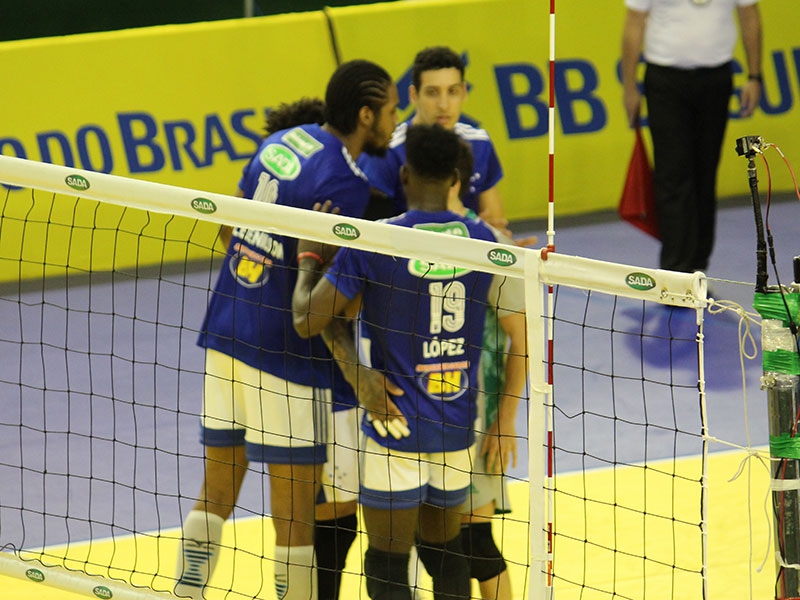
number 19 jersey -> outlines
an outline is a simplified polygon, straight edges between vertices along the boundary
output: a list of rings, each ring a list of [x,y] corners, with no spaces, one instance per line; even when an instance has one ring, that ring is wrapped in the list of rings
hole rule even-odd
[[[444,452],[465,449],[473,443],[479,366],[486,309],[498,301],[499,286],[492,274],[421,260],[411,260],[343,247],[338,253],[326,276],[345,296],[353,299],[360,291],[363,295],[361,318],[363,331],[370,340],[371,366],[384,372],[388,378],[403,389],[404,395],[392,398],[408,420],[411,436],[400,440],[380,437],[367,420],[361,425],[365,433],[382,445],[404,452]],[[495,232],[480,220],[465,218],[448,211],[434,213],[413,210],[388,220],[392,224],[496,242]]]

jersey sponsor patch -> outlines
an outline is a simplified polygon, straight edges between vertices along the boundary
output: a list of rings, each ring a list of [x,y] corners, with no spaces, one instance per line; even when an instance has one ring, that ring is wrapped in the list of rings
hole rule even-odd
[[[247,288],[256,288],[262,286],[268,281],[272,262],[269,258],[254,251],[243,244],[237,243],[233,249],[235,253],[230,259],[229,264],[230,271],[237,283]]]
[[[301,170],[301,165],[298,156],[290,149],[282,144],[272,143],[266,146],[261,152],[259,156],[259,160],[264,167],[280,179],[285,180],[293,180],[297,178]]]
[[[435,365],[417,365],[417,379],[418,386],[432,399],[448,402],[458,399],[469,389],[469,377],[467,369],[468,365],[466,361],[451,363],[442,363]]]
[[[281,138],[284,143],[304,158],[308,158],[324,148],[323,144],[316,139],[303,129],[296,128],[289,131],[285,134]]]
[[[415,260],[409,260],[407,264],[409,273],[414,276],[429,279],[449,279],[461,276],[472,271],[469,269],[417,259]],[[448,223],[424,223],[414,225],[414,228],[461,237],[469,237],[469,233],[465,223],[455,221]]]

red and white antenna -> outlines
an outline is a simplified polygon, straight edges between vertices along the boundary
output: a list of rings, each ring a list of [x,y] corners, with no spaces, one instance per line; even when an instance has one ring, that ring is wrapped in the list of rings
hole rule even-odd
[[[548,286],[546,310],[547,314],[547,370],[546,379],[549,389],[549,398],[546,404],[547,447],[546,452],[546,495],[547,551],[546,574],[547,597],[552,598],[553,594],[554,518],[555,487],[554,458],[555,451],[553,425],[554,416],[552,395],[554,355],[553,330],[554,318],[554,290],[552,284]],[[556,0],[550,0],[549,29],[549,94],[548,117],[548,208],[547,251],[555,251],[554,207],[555,121],[555,30]]]

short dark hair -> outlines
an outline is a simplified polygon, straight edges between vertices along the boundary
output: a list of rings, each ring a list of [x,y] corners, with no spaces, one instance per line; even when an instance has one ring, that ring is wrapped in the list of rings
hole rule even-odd
[[[361,109],[364,105],[377,113],[388,100],[388,91],[393,83],[391,76],[381,66],[366,60],[357,59],[341,64],[331,77],[327,87],[325,99],[326,108],[325,117],[326,123],[345,135],[352,133],[356,130]]]
[[[456,68],[460,73],[462,81],[464,78],[465,65],[460,56],[449,47],[441,46],[427,47],[416,54],[412,68],[412,82],[415,88],[419,89],[421,85],[421,81],[422,73],[428,71],[449,68]]]
[[[460,151],[460,139],[457,134],[438,125],[419,125],[411,125],[406,131],[406,165],[418,176],[426,179],[441,180],[452,178],[457,167]]]
[[[277,107],[269,110],[266,119],[266,137],[280,130],[289,129],[301,125],[314,123],[322,125],[325,121],[325,104],[321,99],[304,97],[290,104],[284,102]]]

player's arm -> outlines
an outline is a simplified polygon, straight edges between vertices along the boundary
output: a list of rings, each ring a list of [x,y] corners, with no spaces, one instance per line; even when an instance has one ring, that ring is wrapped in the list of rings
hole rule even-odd
[[[524,391],[528,374],[527,361],[525,301],[525,291],[524,282],[520,279],[504,277],[497,275],[493,278],[488,297],[489,305],[496,308],[499,325],[507,335],[509,340],[505,356],[505,366],[503,388],[498,398],[498,411],[496,420],[489,425],[481,449],[486,459],[486,464],[488,472],[504,472],[508,466],[516,464],[516,436],[515,421],[518,405]]]
[[[539,240],[535,235],[515,240],[511,240],[511,234],[503,207],[503,202],[497,183],[503,175],[503,170],[500,165],[500,161],[492,148],[492,155],[489,161],[487,176],[496,183],[489,188],[484,190],[478,194],[478,212],[481,219],[493,227],[507,239],[502,242],[519,246],[532,246]],[[467,183],[462,181],[462,185]]]
[[[354,301],[350,303],[346,309],[346,314],[341,318],[335,318],[321,331],[321,336],[341,371],[345,379],[354,390],[358,390],[359,384],[358,370],[359,361],[353,333],[352,319],[356,316],[360,302],[360,297]]]
[[[517,442],[515,421],[518,406],[526,385],[528,369],[526,341],[526,318],[524,312],[512,312],[498,318],[499,325],[509,337],[509,345],[506,353],[505,376],[503,389],[499,397],[497,419],[488,427],[482,449],[486,456],[487,471],[499,473],[505,472],[509,465],[516,466],[517,458]]]
[[[297,245],[298,276],[292,295],[293,324],[299,336],[306,339],[320,334],[334,316],[344,313],[350,301],[344,294],[338,293],[334,284],[322,277],[337,251],[339,247],[301,239]],[[313,211],[338,214],[340,209],[334,206],[331,200],[313,205]],[[316,284],[326,282],[315,295]]]
[[[355,368],[359,362],[353,332],[353,321],[357,318],[360,311],[362,295],[359,294],[347,304],[341,317],[333,318],[321,333],[323,340],[330,351],[333,358],[337,361],[346,380],[353,388],[357,390],[357,373]]]
[[[323,277],[324,267],[321,244],[298,244],[298,276],[292,298],[293,322],[296,332],[303,338],[309,338],[320,334],[335,316],[344,314],[350,301],[331,281]],[[317,250],[306,249],[318,246]]]
[[[478,200],[479,204],[479,214],[480,218],[506,235],[510,237],[511,233],[508,229],[508,220],[505,218],[502,199],[499,193],[498,186],[496,185],[479,194]]]
[[[644,33],[647,16],[646,12],[628,9],[626,15],[623,31],[622,44],[622,67],[623,101],[629,124],[633,128],[639,119],[642,96],[638,89],[637,78],[637,68],[642,50],[644,39]]]
[[[322,332],[322,337],[346,380],[356,392],[359,403],[365,409],[377,432],[384,437],[390,434],[397,439],[409,436],[408,422],[391,397],[404,394],[402,388],[392,383],[382,372],[365,366],[360,363],[355,345],[352,326],[346,318],[334,318]],[[355,306],[358,298],[350,305]]]
[[[356,392],[359,403],[366,409],[377,431],[384,437],[389,434],[398,439],[410,435],[406,418],[391,399],[390,395],[403,395],[402,389],[392,383],[379,371],[360,365],[349,321],[358,311],[360,294],[351,300],[345,297],[329,279],[322,277],[324,260],[317,258],[318,252],[311,243],[302,242],[298,245],[299,267],[298,278],[293,294],[292,303],[294,327],[301,337],[306,338],[321,334],[345,378]]]

